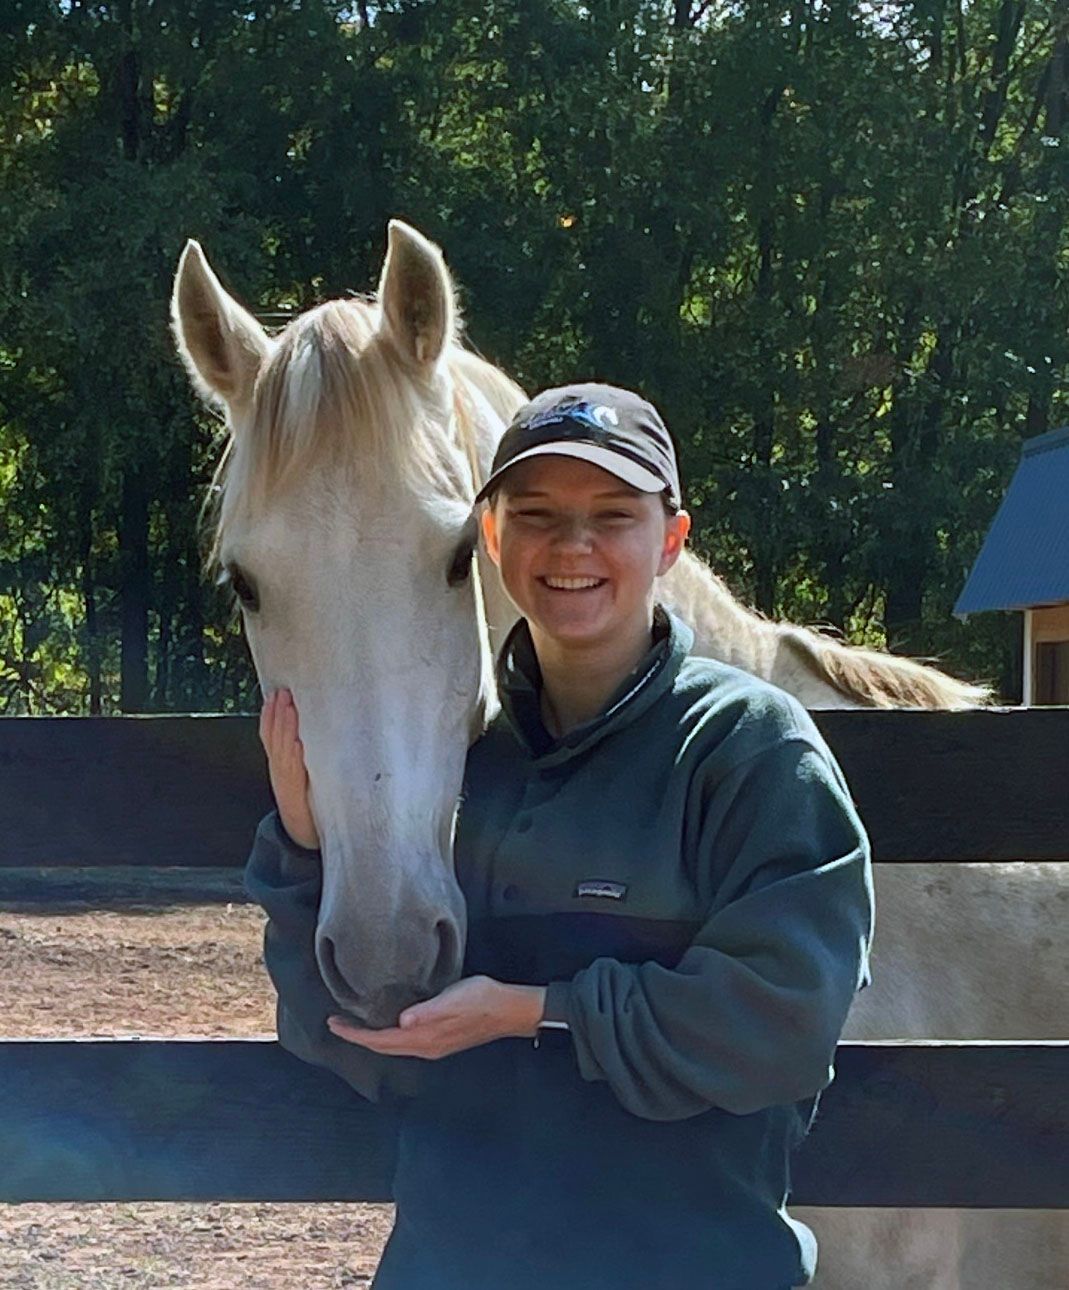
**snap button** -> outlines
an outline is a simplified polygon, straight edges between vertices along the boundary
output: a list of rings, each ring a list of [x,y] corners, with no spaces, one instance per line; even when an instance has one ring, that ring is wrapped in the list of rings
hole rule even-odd
[[[512,901],[518,898],[520,894],[520,890],[518,886],[510,883],[503,888],[502,895],[503,899],[507,901]]]

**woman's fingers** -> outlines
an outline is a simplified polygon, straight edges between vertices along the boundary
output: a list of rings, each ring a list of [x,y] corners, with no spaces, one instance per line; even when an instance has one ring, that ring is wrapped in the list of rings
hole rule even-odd
[[[267,738],[268,724],[273,700],[273,696],[267,696],[262,704],[259,719],[258,732],[262,744],[266,750],[268,742]]]
[[[305,847],[319,847],[318,835],[309,805],[309,779],[303,756],[303,746],[299,738],[298,712],[291,693],[285,689],[278,689],[265,699],[260,713],[260,736],[267,755],[270,780],[284,828],[294,840]]]
[[[272,693],[263,705],[260,718],[260,737],[270,759],[280,758],[299,765],[303,770],[303,746],[299,738],[299,716],[290,692],[284,688]]]
[[[298,721],[296,708],[288,696],[283,700],[280,715],[280,741],[284,752],[288,755],[292,755],[298,736]]]

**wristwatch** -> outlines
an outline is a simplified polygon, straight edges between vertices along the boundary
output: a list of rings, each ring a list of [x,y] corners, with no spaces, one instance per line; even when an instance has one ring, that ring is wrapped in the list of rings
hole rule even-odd
[[[536,1033],[533,1039],[533,1046],[538,1049],[542,1030],[570,1030],[567,1018],[567,1000],[571,982],[558,981],[549,983],[546,989],[543,1017],[537,1024]]]

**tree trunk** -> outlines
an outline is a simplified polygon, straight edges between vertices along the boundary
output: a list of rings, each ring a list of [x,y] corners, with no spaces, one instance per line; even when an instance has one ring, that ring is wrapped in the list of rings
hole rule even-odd
[[[119,536],[121,623],[121,665],[120,710],[124,712],[144,712],[148,707],[148,616],[150,600],[150,575],[148,541],[148,509],[144,468],[132,462],[125,467],[122,484],[120,532]]]
[[[204,582],[197,527],[196,508],[191,499],[200,486],[196,477],[194,448],[197,434],[197,424],[188,417],[175,425],[170,460],[171,496],[178,499],[168,512],[169,556],[173,563],[168,572],[173,579],[174,633],[171,702],[172,710],[190,712],[215,710],[210,691],[211,680],[205,654]]]
[[[934,559],[936,515],[928,499],[928,484],[939,462],[944,411],[953,374],[954,347],[947,335],[950,324],[943,322],[928,368],[935,388],[913,416],[911,404],[906,404],[892,426],[892,476],[897,496],[894,510],[895,526],[883,539],[895,545],[889,567],[885,616],[888,644],[906,653],[923,653],[925,636],[922,622],[923,594]],[[910,499],[909,510],[905,510],[906,498]]]
[[[204,591],[200,571],[200,559],[195,536],[190,539],[187,549],[185,564],[185,583],[180,637],[185,676],[182,699],[185,711],[201,711],[213,709],[209,688],[211,684],[209,670],[205,657],[203,598]]]
[[[815,433],[815,474],[812,484],[815,513],[811,513],[812,551],[827,594],[825,620],[844,630],[846,616],[845,571],[850,535],[843,513],[837,509],[842,482],[837,452],[837,428],[835,420],[830,342],[835,326],[832,314],[838,293],[832,289],[832,266],[825,261],[817,292],[817,308],[813,323],[812,340],[816,386],[814,393],[816,422]],[[824,172],[820,191],[820,227],[825,228],[831,212],[833,199],[831,173]]]
[[[81,583],[85,620],[86,667],[89,684],[89,715],[102,715],[101,646],[98,625],[95,580],[92,549],[93,525],[91,502],[87,495],[83,494],[79,515],[81,534]]]
[[[766,376],[754,414],[752,449],[757,488],[758,514],[763,518],[759,536],[756,526],[750,538],[755,570],[754,604],[764,614],[773,616],[778,575],[778,528],[776,517],[780,501],[772,473],[772,456],[775,437],[775,348],[769,337],[768,328],[774,315],[773,251],[774,247],[774,224],[772,212],[775,200],[776,166],[772,125],[786,85],[778,83],[767,94],[760,110],[760,132],[765,165],[759,188],[758,245],[758,270],[756,286],[757,342],[761,370]]]
[[[87,668],[89,683],[89,715],[102,715],[102,692],[100,658],[100,645],[98,629],[94,574],[89,564],[83,566],[82,587],[87,647]]]
[[[776,537],[775,508],[779,502],[773,491],[772,459],[775,431],[774,391],[771,384],[772,352],[762,325],[770,320],[772,265],[772,220],[767,213],[759,221],[759,265],[757,283],[759,342],[762,372],[768,374],[760,393],[754,419],[752,448],[759,506],[757,514],[763,517],[764,523],[760,538],[755,527],[752,541],[755,572],[755,605],[763,614],[773,616],[777,578],[775,549]]]
[[[1061,200],[1056,176],[1051,179],[1046,194],[1047,200],[1037,213],[1029,253],[1029,293],[1040,315],[1032,330],[1028,364],[1032,369],[1025,419],[1024,435],[1031,438],[1050,429],[1050,417],[1057,379],[1050,361],[1052,349],[1051,338],[1062,328],[1058,317],[1059,255],[1065,220],[1065,202]],[[1064,149],[1069,143],[1066,130],[1069,89],[1069,35],[1056,42],[1041,81],[1045,136],[1058,141]]]
[[[152,687],[152,706],[155,711],[171,711],[172,664],[174,652],[173,620],[177,595],[177,580],[173,559],[168,556],[164,563],[163,575],[159,591],[158,617],[159,627],[155,648],[156,664]]]

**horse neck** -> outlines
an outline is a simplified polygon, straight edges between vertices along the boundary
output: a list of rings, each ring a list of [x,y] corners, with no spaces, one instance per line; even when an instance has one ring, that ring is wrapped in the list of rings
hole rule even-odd
[[[846,648],[801,629],[771,621],[741,604],[709,567],[693,554],[686,551],[662,582],[661,599],[693,627],[695,635],[693,654],[726,662],[788,691],[805,706],[813,708],[849,708],[868,706],[862,694],[847,695],[821,670],[822,651],[848,652]]]
[[[846,644],[808,628],[770,621],[740,604],[710,569],[687,552],[665,579],[662,596],[695,630],[694,654],[720,659],[773,683],[810,708],[916,707],[949,710],[976,706],[991,701],[987,687],[968,684],[911,659]]]
[[[696,655],[717,659],[767,679],[772,679],[778,646],[776,625],[763,619],[736,600],[722,581],[693,553],[686,550],[661,582],[660,600],[679,614],[693,629],[695,636],[693,651]]]

